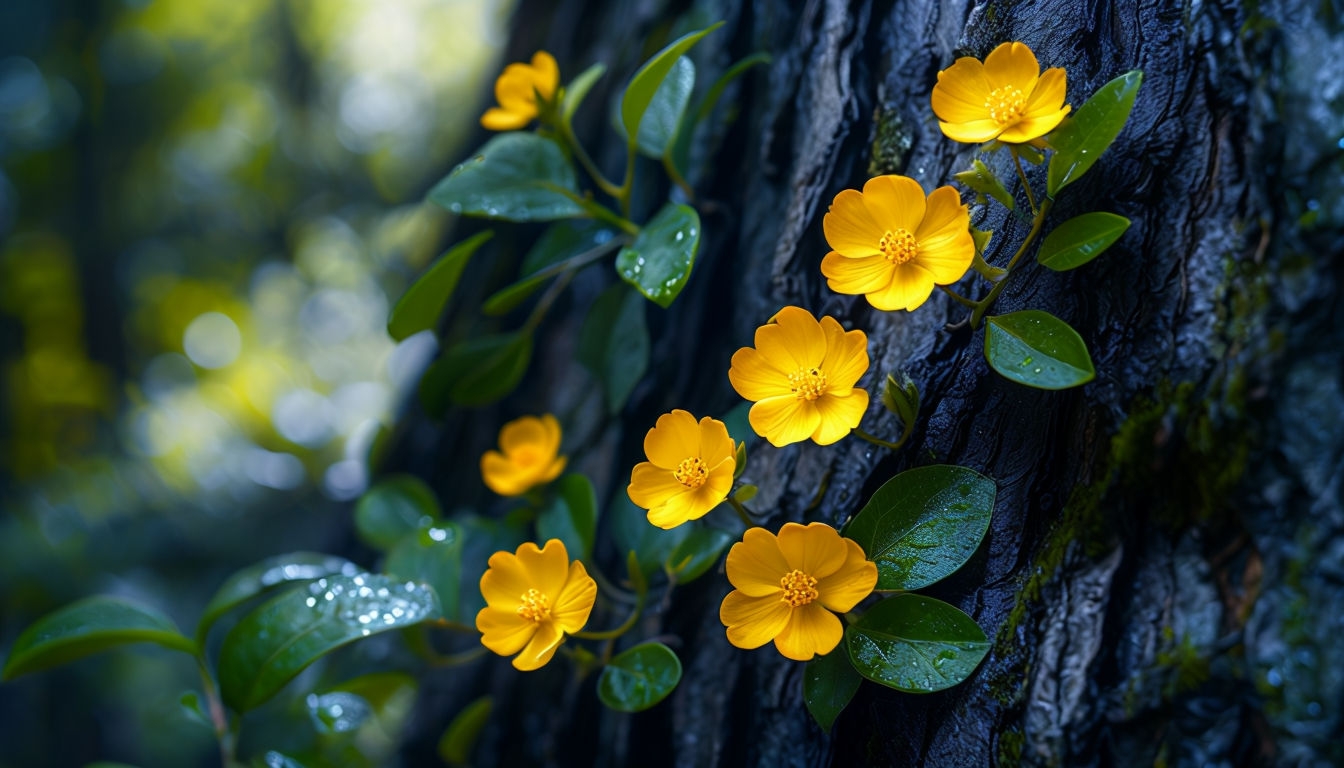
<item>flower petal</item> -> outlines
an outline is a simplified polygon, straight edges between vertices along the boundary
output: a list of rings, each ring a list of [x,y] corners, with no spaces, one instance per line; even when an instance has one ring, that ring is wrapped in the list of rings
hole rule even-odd
[[[531,121],[532,115],[510,111],[497,107],[492,107],[483,114],[480,120],[481,126],[487,130],[500,131],[506,131],[522,129]]]
[[[910,262],[895,269],[890,282],[884,289],[866,294],[869,303],[876,308],[888,311],[899,309],[914,310],[925,302],[933,290],[934,282],[931,274],[919,266],[917,262]]]
[[[536,450],[549,443],[548,429],[543,420],[535,417],[526,416],[506,423],[500,431],[499,438],[500,447],[505,454],[511,454],[522,448],[528,448]]]
[[[1040,67],[1034,54],[1028,46],[1020,42],[1002,43],[985,58],[984,69],[987,82],[991,90],[999,87],[1008,86],[1018,89],[1025,95],[1030,94],[1035,86],[1040,74]]]
[[[725,423],[710,417],[703,417],[699,423],[699,450],[698,454],[708,465],[716,466],[725,458],[730,459],[735,456],[735,445],[727,430]]]
[[[482,479],[489,489],[498,495],[508,497],[524,494],[530,487],[531,473],[522,471],[499,452],[491,450],[482,455],[481,464]]]
[[[881,254],[864,258],[848,258],[836,252],[831,252],[824,257],[821,264],[821,272],[827,279],[828,287],[834,292],[851,295],[860,295],[880,290],[890,283],[892,272],[896,267]]]
[[[653,465],[674,471],[687,458],[700,456],[700,432],[695,417],[685,410],[675,409],[658,417],[655,425],[646,435],[644,441],[644,451]]]
[[[953,140],[964,143],[981,143],[995,138],[1004,129],[997,121],[987,118],[978,120],[957,123],[947,122],[940,122],[940,127],[946,137]]]
[[[627,492],[632,502],[641,508],[649,510],[667,503],[671,499],[686,492],[687,488],[676,480],[671,470],[657,467],[647,461],[636,465],[632,471],[631,481],[627,488]]]
[[[988,109],[984,105],[992,90],[986,78],[983,63],[972,57],[960,57],[947,69],[938,72],[937,81],[933,90],[933,108],[938,117],[945,121],[960,122],[964,119],[940,111],[939,100],[954,100],[962,105],[976,108],[976,118],[988,118]]]
[[[751,347],[743,347],[733,354],[730,364],[729,376],[730,382],[737,393],[745,399],[753,401],[792,394],[787,376],[788,372],[782,371],[769,363],[759,351]]]
[[[826,350],[826,339],[817,319],[807,310],[794,306],[783,307],[773,318],[771,323],[758,327],[755,336],[755,347],[772,365],[788,372],[819,366],[824,358]]]
[[[863,202],[873,220],[881,226],[883,235],[888,230],[904,229],[913,235],[925,214],[926,198],[922,187],[913,179],[899,175],[883,175],[871,179],[865,183],[863,190]]]
[[[539,550],[534,542],[525,542],[519,546],[516,553],[519,564],[527,575],[530,587],[536,589],[546,595],[550,600],[554,600],[562,591],[568,576],[570,561],[564,543],[558,539],[551,539]]]
[[[823,330],[827,335],[827,355],[822,364],[822,369],[826,374],[828,392],[836,392],[847,393],[869,368],[870,361],[867,352],[867,335],[861,330],[845,331],[838,321],[828,316],[821,320]]]
[[[485,600],[492,607],[507,611],[516,609],[527,590],[536,587],[529,572],[515,554],[505,551],[498,551],[491,555],[487,563],[487,569],[480,579],[480,589]]]
[[[871,217],[864,203],[862,194],[855,190],[847,189],[837,194],[829,210],[823,217],[823,232],[828,243],[832,249],[847,256],[855,258],[879,254],[878,242],[884,231]]]
[[[590,615],[595,602],[597,588],[594,580],[587,572],[582,562],[575,560],[570,564],[566,583],[558,595],[552,600],[551,619],[566,633],[571,634],[582,630]]]
[[[749,422],[755,431],[776,447],[781,447],[808,439],[819,423],[820,415],[810,402],[789,395],[765,399],[754,404],[748,414]]]
[[[512,665],[521,671],[532,671],[545,665],[552,657],[564,638],[560,628],[552,621],[543,621],[537,624],[537,630],[526,646],[512,661]]]
[[[775,638],[790,621],[792,609],[777,596],[769,597],[749,597],[736,590],[725,596],[720,609],[720,620],[727,628],[726,632],[729,642],[736,647],[744,649],[755,649]]]
[[[535,87],[542,97],[548,100],[553,97],[559,83],[560,75],[557,63],[553,56],[548,52],[543,50],[535,52],[531,60]]]
[[[515,612],[487,606],[479,611],[476,617],[476,627],[482,633],[481,642],[487,648],[500,656],[508,656],[518,653],[532,638],[538,625],[534,622],[523,618]]]
[[[1066,74],[1064,69],[1056,67],[1048,69],[1041,75],[1034,89],[1024,105],[1023,114],[1025,118],[1035,118],[1047,116],[1060,110],[1066,97]]]
[[[835,572],[843,565],[848,551],[837,531],[829,525],[814,522],[806,526],[791,522],[783,526],[778,535],[778,547],[791,569],[797,569],[818,580]]]
[[[811,603],[793,610],[788,622],[784,628],[774,639],[776,647],[784,657],[799,661],[809,661],[817,654],[825,654],[835,649],[843,636],[843,629],[838,617],[815,603]]]
[[[820,422],[810,438],[819,445],[830,445],[845,437],[860,423],[869,403],[869,396],[866,390],[859,388],[853,388],[844,396],[831,393],[817,399],[814,403],[820,415]]]
[[[1006,143],[1026,143],[1045,135],[1054,130],[1062,121],[1069,111],[1067,107],[1058,112],[1037,118],[1023,119],[1003,131],[999,138]]]
[[[725,562],[727,578],[734,587],[744,594],[753,597],[773,596],[777,601],[781,595],[781,579],[792,569],[780,550],[776,536],[763,528],[753,527],[745,532],[742,540],[731,547]]]
[[[878,576],[876,565],[866,559],[866,555],[857,543],[849,539],[843,539],[846,545],[846,560],[836,572],[818,580],[819,602],[828,609],[842,613],[850,610],[874,590]]]
[[[649,523],[659,528],[666,530],[676,527],[704,514],[697,505],[695,495],[691,492],[687,492],[669,499],[662,504],[649,509],[647,516]]]

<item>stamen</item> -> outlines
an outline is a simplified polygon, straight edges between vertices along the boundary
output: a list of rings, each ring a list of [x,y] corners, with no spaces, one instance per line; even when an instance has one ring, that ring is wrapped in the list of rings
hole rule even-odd
[[[819,593],[816,587],[818,580],[796,569],[781,578],[781,587],[783,591],[782,600],[792,607],[799,607],[811,603],[819,597]]]
[[[918,243],[913,234],[904,229],[897,228],[894,232],[888,229],[879,240],[878,247],[888,261],[896,265],[904,264],[914,258],[918,252]]]
[[[827,386],[827,379],[824,373],[817,366],[807,369],[799,369],[788,376],[791,390],[799,400],[813,401],[825,393]]]
[[[708,466],[700,457],[690,457],[682,461],[674,472],[675,479],[689,489],[693,490],[702,486],[708,477]]]
[[[993,90],[984,105],[989,112],[991,118],[996,121],[999,125],[1004,126],[1017,122],[1022,116],[1025,100],[1023,93],[1018,89],[1012,86],[1002,86]]]
[[[516,609],[518,614],[523,618],[537,623],[549,619],[550,615],[549,599],[546,595],[535,589],[529,589],[520,598],[520,604]]]

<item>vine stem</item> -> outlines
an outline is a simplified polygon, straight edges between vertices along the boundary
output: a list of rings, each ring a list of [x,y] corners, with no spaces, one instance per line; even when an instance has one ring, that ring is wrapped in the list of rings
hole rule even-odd
[[[909,434],[911,430],[907,428],[901,439],[895,442],[888,441],[877,437],[867,432],[859,427],[854,427],[853,434],[857,437],[875,445],[893,450],[899,449]]]
[[[1026,177],[1021,161],[1017,145],[1010,145],[1010,151],[1013,158],[1017,174],[1022,184],[1028,199],[1033,215],[1038,214],[1038,207],[1031,187]]]
[[[740,519],[745,525],[749,529],[758,525],[752,518],[750,512],[746,509],[745,505],[734,497],[731,491],[725,499],[735,511]]]
[[[947,286],[943,285],[936,286],[952,298],[961,305],[973,308],[977,306],[977,302],[966,297],[956,292]]]
[[[557,121],[561,136],[571,148],[585,170],[603,192],[613,198],[620,199],[621,188],[609,181],[592,160],[574,134],[568,121],[563,118]]]
[[[1005,268],[1005,273],[1002,279],[995,283],[988,294],[978,302],[971,315],[970,322],[972,329],[978,328],[982,319],[1004,288],[1010,275],[1030,246],[1035,240],[1041,231],[1045,219],[1054,203],[1053,199],[1046,197],[1039,210],[1035,212],[1031,229],[1028,234],[1010,260]]]
[[[231,728],[211,672],[204,655],[197,655],[196,659],[202,682],[212,723],[219,747],[222,764],[226,768],[235,764],[236,731]]]
[[[592,640],[613,640],[620,637],[632,628],[640,616],[645,603],[646,594],[642,591],[636,593],[636,602],[630,614],[622,624],[612,629],[603,631],[580,631],[572,634],[576,638]]]

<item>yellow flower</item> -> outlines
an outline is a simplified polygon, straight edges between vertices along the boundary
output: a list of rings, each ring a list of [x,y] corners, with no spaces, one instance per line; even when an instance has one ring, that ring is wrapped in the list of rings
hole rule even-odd
[[[844,190],[837,195],[823,221],[824,234],[833,250],[824,257],[820,268],[832,290],[844,294],[864,294],[871,305],[882,310],[915,309],[925,302],[936,285],[949,285],[960,279],[973,263],[975,248],[969,229],[969,213],[953,186],[939,187],[925,199],[922,187],[913,179],[893,174],[869,179],[862,191]]]
[[[511,662],[516,669],[528,671],[537,669],[549,662],[566,635],[580,631],[587,622],[595,601],[597,586],[580,561],[570,562],[564,545],[559,539],[549,539],[541,550],[532,542],[522,543],[513,554],[503,551],[496,552],[489,558],[487,571],[481,577],[480,588],[487,604],[476,616],[476,627],[482,634],[481,643],[500,656],[518,655]]]
[[[732,356],[729,377],[734,389],[745,399],[756,401],[749,413],[749,421],[754,430],[778,448],[810,438],[822,446],[837,442],[858,425],[870,401],[866,390],[853,386],[869,367],[866,333],[859,330],[845,332],[839,322],[827,315],[819,322],[811,313],[796,306],[784,307],[769,323],[756,329],[755,348],[743,347]]]
[[[1056,128],[1071,109],[1063,103],[1066,97],[1066,76],[1063,68],[1051,68],[1041,73],[1037,60],[1029,47],[1019,42],[1001,44],[981,62],[971,57],[961,57],[949,68],[938,73],[938,81],[932,92],[932,106],[945,136],[959,142],[978,143],[994,139],[1011,144],[1033,142]]]
[[[521,129],[539,115],[538,95],[544,101],[551,101],[559,87],[559,70],[555,59],[547,51],[538,51],[532,57],[531,64],[517,63],[509,64],[497,79],[495,85],[495,94],[500,106],[488,109],[481,118],[481,125],[488,130],[504,131]]]
[[[747,529],[742,541],[733,545],[726,559],[727,578],[736,589],[726,596],[719,613],[731,644],[742,649],[755,649],[772,640],[780,654],[802,662],[832,651],[844,636],[841,622],[831,611],[846,612],[871,593],[877,583],[877,569],[856,542],[840,536],[834,528],[818,522],[806,526],[787,522],[776,536],[759,527]]]
[[[503,452],[492,450],[486,452],[481,458],[481,469],[484,482],[493,491],[502,496],[520,496],[535,486],[547,483],[559,476],[566,466],[567,457],[557,455],[561,439],[561,429],[553,415],[546,414],[540,417],[525,416],[505,424],[499,435],[499,443]]]
[[[648,461],[637,464],[633,469],[627,493],[635,505],[648,510],[648,522],[663,529],[669,529],[688,521],[700,518],[724,500],[732,487],[736,465],[735,446],[723,422],[705,416],[698,423],[690,412],[678,409],[659,417],[655,426],[645,435],[644,448]]]

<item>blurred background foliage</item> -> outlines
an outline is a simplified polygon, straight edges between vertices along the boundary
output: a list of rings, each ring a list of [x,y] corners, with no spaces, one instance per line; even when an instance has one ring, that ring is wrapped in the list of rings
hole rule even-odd
[[[460,155],[490,94],[513,3],[507,0],[6,0],[0,7],[0,350],[3,355],[0,462],[0,648],[36,617],[93,593],[124,595],[161,608],[186,628],[227,573],[270,554],[294,549],[349,550],[348,505],[369,483],[366,455],[380,429],[390,426],[436,344],[426,333],[396,345],[384,331],[388,308],[449,237],[450,216],[421,202],[425,191]],[[6,684],[0,691],[0,766],[77,765],[103,758],[157,766],[208,762],[216,747],[207,727],[187,725],[178,697],[200,683],[185,659],[133,648]]]

